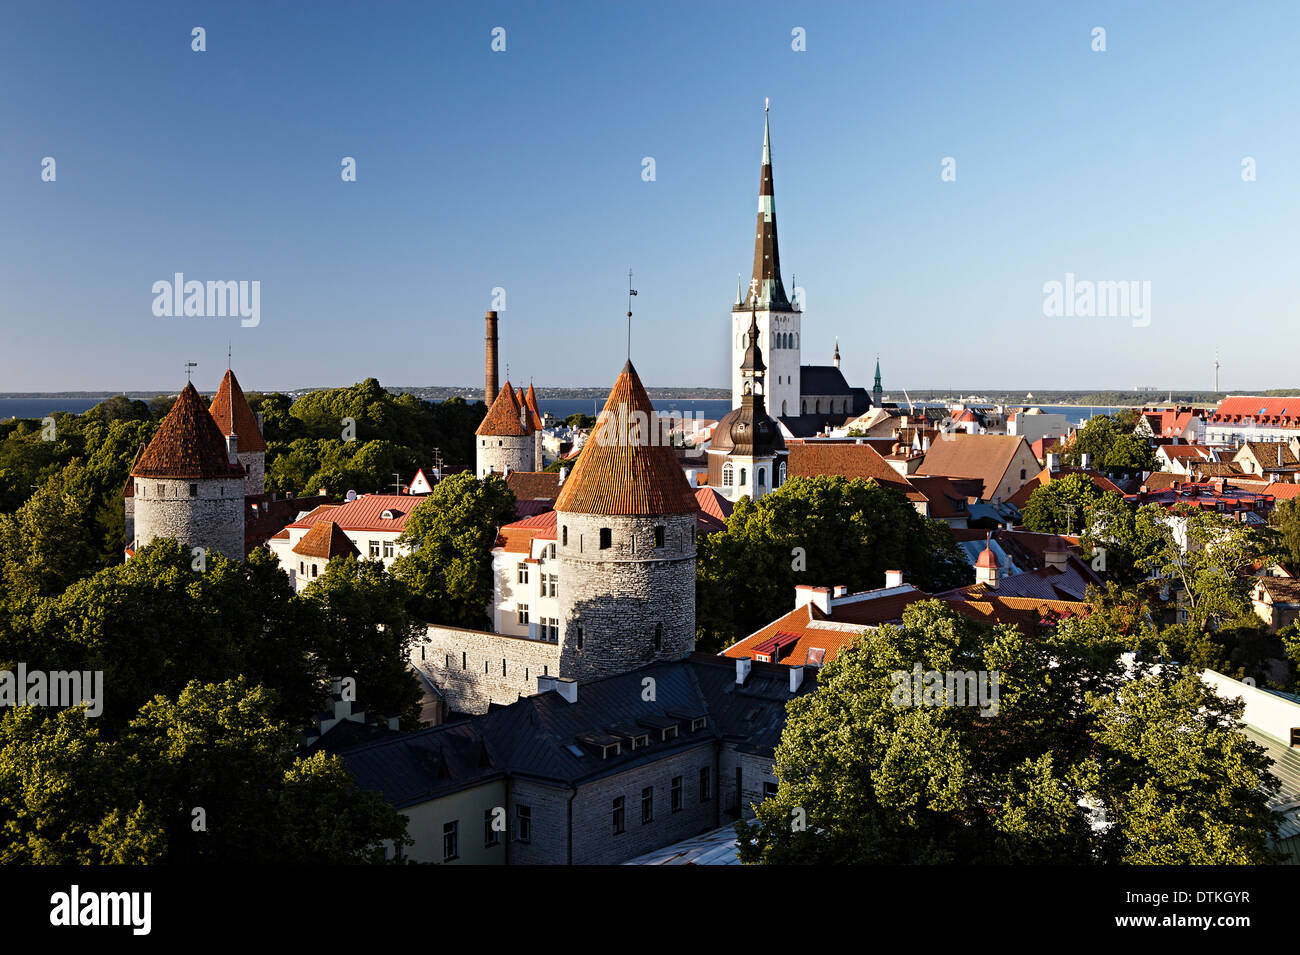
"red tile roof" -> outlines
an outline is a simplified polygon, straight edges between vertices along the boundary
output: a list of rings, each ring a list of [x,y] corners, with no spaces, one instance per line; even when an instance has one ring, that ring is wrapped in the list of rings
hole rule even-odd
[[[518,500],[545,500],[554,501],[559,494],[559,474],[555,472],[543,472],[511,471],[506,477],[507,484]]]
[[[501,527],[495,543],[495,547],[504,548],[507,552],[528,554],[531,550],[531,544],[534,539],[555,540],[557,536],[557,516],[555,510],[549,510],[541,514],[531,516]]]
[[[980,622],[988,624],[1009,624],[1017,626],[1026,633],[1032,633],[1037,626],[1054,624],[1055,620],[1065,617],[1090,615],[1091,611],[1089,604],[1079,601],[1033,597],[1010,597],[987,593],[979,598],[968,600],[946,599],[945,603],[954,610]]]
[[[1271,495],[1277,500],[1289,499],[1300,496],[1300,484],[1272,482],[1264,489],[1264,493]]]
[[[706,514],[725,524],[734,508],[734,504],[714,489],[709,487],[702,487],[695,490],[695,496],[701,511]]]
[[[223,435],[234,433],[237,437],[237,451],[242,452],[265,452],[266,446],[256,419],[233,372],[228,369],[212,402],[209,410]]]
[[[562,487],[555,506],[556,511],[609,515],[649,515],[694,513],[699,506],[672,447],[658,440],[658,434],[647,434],[644,441],[629,441],[639,431],[630,423],[638,411],[646,414],[650,432],[657,432],[655,410],[632,364],[629,360],[616,381],[605,406],[572,471]]]
[[[244,473],[242,465],[230,462],[224,437],[203,403],[194,385],[190,382],[180,394],[142,455],[138,457],[131,471],[132,477],[189,480],[242,477]]]
[[[1222,401],[1209,420],[1216,424],[1246,424],[1253,423],[1266,426],[1300,427],[1300,397],[1289,397],[1229,396]]]
[[[851,479],[873,480],[877,483],[903,492],[912,500],[924,499],[924,495],[919,492],[901,475],[870,445],[833,442],[790,444],[787,465],[787,477],[808,477],[839,475]]]
[[[309,528],[324,520],[332,521],[345,531],[400,531],[404,529],[411,512],[422,503],[430,499],[427,495],[366,494],[342,505],[322,505],[289,526],[295,528]],[[387,519],[381,515],[388,510],[393,516]]]
[[[504,384],[484,419],[476,430],[477,436],[509,436],[516,437],[525,436],[529,433],[521,420],[521,406],[508,379]]]
[[[542,413],[539,407],[535,390],[531,381],[529,387],[524,399],[524,403],[530,411],[530,421],[531,427],[536,430],[542,429],[543,421]]]
[[[982,481],[981,498],[990,499],[994,495],[1021,446],[1029,448],[1023,437],[1007,435],[973,435],[958,433],[950,433],[933,442],[918,470],[921,475],[937,475],[952,478],[976,478]]]
[[[294,553],[304,556],[328,559],[336,556],[359,555],[360,551],[333,520],[322,520],[314,525],[292,549]]]

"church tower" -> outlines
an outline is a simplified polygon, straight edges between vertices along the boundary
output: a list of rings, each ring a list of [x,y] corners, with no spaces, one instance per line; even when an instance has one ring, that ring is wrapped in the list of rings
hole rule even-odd
[[[874,382],[872,393],[872,398],[873,406],[878,408],[882,407],[883,399],[883,392],[881,378],[881,373],[879,359],[879,355],[877,355]]]
[[[802,309],[788,298],[781,278],[775,210],[768,113],[765,105],[764,137],[752,276],[747,291],[738,287],[736,300],[732,307],[733,391],[733,408],[742,404],[744,383],[740,368],[748,343],[748,329],[752,316],[757,324],[759,345],[768,357],[768,406],[773,416],[796,416],[800,414],[800,332]]]
[[[655,410],[630,360],[613,386],[603,412],[556,501],[558,558],[561,566],[560,611],[560,675],[583,682],[624,672],[654,661],[683,659],[693,651],[695,638],[695,578],[697,501],[672,448],[660,431]]]
[[[481,479],[491,472],[502,476],[508,467],[511,471],[534,471],[535,439],[528,408],[523,404],[507,379],[476,432],[476,476]]]
[[[200,547],[221,553],[236,561],[244,558],[244,507],[245,467],[238,461],[236,435],[224,436],[191,382],[182,391],[156,433],[131,469],[134,527],[130,545],[132,552],[159,537],[170,537],[191,548]]]
[[[788,453],[778,425],[767,413],[765,405],[766,365],[758,341],[757,310],[752,308],[750,326],[747,333],[748,344],[740,370],[743,383],[741,405],[725,415],[714,429],[714,436],[707,450],[709,467],[709,485],[732,502],[746,495],[755,500],[784,483],[786,472],[785,461]]]
[[[228,369],[212,402],[209,410],[223,437],[232,435],[236,437],[237,458],[246,470],[244,493],[246,497],[255,497],[265,494],[265,455],[266,447],[258,420],[249,406],[238,382],[232,371]]]

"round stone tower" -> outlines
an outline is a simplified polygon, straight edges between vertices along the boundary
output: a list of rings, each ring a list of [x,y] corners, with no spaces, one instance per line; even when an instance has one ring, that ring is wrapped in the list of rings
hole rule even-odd
[[[480,479],[491,473],[504,474],[507,468],[517,471],[533,471],[535,463],[535,439],[529,413],[507,379],[476,432],[476,474]]]
[[[131,471],[134,524],[132,551],[159,537],[172,537],[188,548],[201,547],[240,561],[244,556],[244,506],[245,468],[237,461],[235,436],[225,439],[192,384],[187,384],[143,453],[139,455]]]
[[[695,565],[698,504],[665,434],[660,434],[653,406],[629,360],[617,380],[597,424],[557,498],[557,556],[560,562],[560,676],[587,681],[632,670],[653,661],[682,659],[695,649]]]
[[[228,369],[210,406],[210,413],[223,436],[235,435],[237,440],[236,448],[238,460],[245,468],[244,492],[246,497],[255,497],[265,494],[265,455],[266,447],[256,415],[252,411],[233,372]]]

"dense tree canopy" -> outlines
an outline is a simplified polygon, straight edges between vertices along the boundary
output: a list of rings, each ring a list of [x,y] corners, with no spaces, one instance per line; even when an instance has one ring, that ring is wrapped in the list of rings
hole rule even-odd
[[[1091,467],[1106,471],[1139,472],[1157,470],[1154,452],[1146,441],[1132,433],[1138,416],[1130,409],[1112,415],[1098,415],[1090,419],[1078,433],[1074,441],[1062,451],[1063,462],[1072,466],[1080,466],[1083,454],[1088,454]]]
[[[411,610],[418,620],[477,629],[488,626],[487,611],[493,595],[492,552],[500,526],[515,520],[515,498],[503,478],[493,474],[480,481],[469,471],[445,477],[410,515],[400,542],[414,549],[395,560],[392,573],[405,584],[412,597]]]
[[[270,691],[240,678],[218,684],[188,683],[174,699],[160,694],[146,703],[117,738],[108,738],[78,706],[48,715],[29,705],[8,709],[0,719],[0,864],[211,862],[245,865],[263,863],[347,863],[382,860],[382,841],[408,842],[403,819],[374,794],[358,790],[339,759],[321,754],[305,759],[294,756],[295,727],[278,716],[281,708]]]
[[[1274,861],[1266,845],[1279,820],[1266,803],[1278,784],[1266,771],[1268,757],[1236,729],[1242,703],[1219,700],[1192,672],[1156,667],[1129,681],[1120,677],[1119,644],[1089,618],[1066,620],[1045,637],[1028,638],[1015,628],[978,626],[935,601],[906,609],[903,627],[869,631],[820,671],[818,691],[793,700],[776,756],[779,792],[758,806],[754,824],[738,823],[743,861],[773,863],[1250,863]],[[999,674],[997,711],[970,705],[934,705],[898,691],[920,671]]]
[[[938,591],[973,582],[973,572],[944,524],[922,518],[902,494],[879,484],[837,477],[794,478],[756,502],[746,497],[737,503],[725,530],[701,538],[698,546],[696,610],[699,648],[717,651],[792,609],[796,584],[847,585],[851,591],[883,587],[885,570],[900,569],[907,581],[924,590]]]

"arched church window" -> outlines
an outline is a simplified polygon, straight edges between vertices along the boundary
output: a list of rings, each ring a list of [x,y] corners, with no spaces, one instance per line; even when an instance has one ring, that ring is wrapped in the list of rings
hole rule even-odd
[[[787,416],[787,403],[784,399],[782,402],[781,413],[782,417]]]
[[[739,486],[745,486],[747,482],[747,469],[743,467],[740,468],[739,481]]]
[[[761,467],[756,469],[756,488],[765,488],[766,482],[765,469]]]
[[[726,463],[722,469],[722,482],[724,487],[731,487],[733,484],[733,469],[731,463]]]
[[[785,462],[780,462],[777,473],[778,474],[776,486],[781,486],[785,483],[787,474],[787,466]]]

